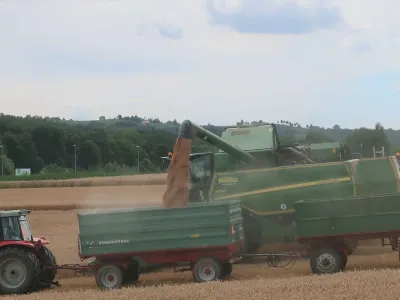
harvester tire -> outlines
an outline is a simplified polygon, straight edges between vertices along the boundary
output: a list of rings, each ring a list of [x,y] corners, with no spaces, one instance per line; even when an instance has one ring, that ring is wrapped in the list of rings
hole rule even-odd
[[[32,291],[37,288],[40,270],[40,263],[34,254],[27,249],[14,247],[7,247],[0,250],[0,294],[24,294]]]
[[[50,282],[54,281],[56,277],[57,271],[56,269],[47,269],[46,270],[45,265],[57,265],[56,259],[54,255],[51,250],[44,246],[43,245],[39,251],[39,260],[42,265],[41,271],[40,274],[40,281],[45,282]]]
[[[96,272],[96,273],[95,277],[97,286],[101,288],[102,289],[117,289],[121,287],[124,282],[124,273],[123,268],[117,265],[108,264],[103,266],[99,269]]]
[[[219,280],[223,271],[222,269],[223,269],[221,262],[219,260],[212,258],[203,258],[199,260],[198,260],[193,267],[192,273],[195,280],[197,283],[207,282]]]
[[[220,279],[225,279],[231,275],[232,271],[232,267],[233,267],[231,263],[230,262],[226,262],[222,264],[222,269]]]
[[[140,275],[140,271],[139,264],[135,263],[137,264],[132,264],[127,267],[128,268],[124,270],[124,283],[131,284],[136,283],[138,280]]]
[[[310,265],[313,273],[318,274],[329,274],[336,273],[341,271],[343,267],[343,255],[334,249],[330,248],[319,249],[313,250],[310,256]]]

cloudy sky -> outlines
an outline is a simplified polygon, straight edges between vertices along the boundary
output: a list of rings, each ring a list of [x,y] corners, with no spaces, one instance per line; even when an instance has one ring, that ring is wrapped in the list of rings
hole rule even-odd
[[[200,123],[231,124],[241,119],[275,122],[280,119],[329,127],[335,124],[351,128],[363,126],[371,127],[380,120],[385,127],[400,128],[400,1],[390,0],[126,0],[0,0],[0,111],[9,114],[55,116],[80,120],[96,119],[100,116],[113,117],[119,114],[178,120],[190,119]]]

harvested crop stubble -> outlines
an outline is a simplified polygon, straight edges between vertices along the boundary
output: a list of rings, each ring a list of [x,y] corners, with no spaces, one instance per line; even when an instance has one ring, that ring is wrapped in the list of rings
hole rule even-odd
[[[352,299],[375,300],[379,298],[385,298],[385,300],[399,299],[400,291],[400,270],[372,270],[370,271],[358,271],[322,276],[310,276],[281,279],[260,279],[244,281],[216,282],[199,284],[167,285],[155,287],[138,288],[132,287],[106,292],[95,290],[81,290],[66,292],[49,291],[16,297],[6,297],[2,299],[24,299],[28,300],[59,299],[83,299],[87,300],[110,299],[139,299],[144,300],[195,299],[223,299],[238,300],[278,299],[282,300],[291,299],[307,299],[320,300]]]
[[[104,177],[78,178],[76,179],[50,180],[42,180],[20,181],[8,181],[0,182],[0,189],[29,188],[59,187],[84,187],[107,186],[139,185],[159,185],[166,184],[166,174],[143,174],[141,175],[122,176]]]

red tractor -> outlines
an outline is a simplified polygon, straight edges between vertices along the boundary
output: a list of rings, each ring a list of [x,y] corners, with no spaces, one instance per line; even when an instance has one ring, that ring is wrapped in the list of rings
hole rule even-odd
[[[13,210],[9,211],[0,211],[1,230],[0,231],[0,294],[21,294],[38,290],[45,287],[49,287],[53,284],[58,284],[54,281],[57,270],[47,267],[56,265],[56,260],[53,254],[45,245],[49,244],[45,237],[33,238],[29,222],[27,216],[30,212],[29,210]]]

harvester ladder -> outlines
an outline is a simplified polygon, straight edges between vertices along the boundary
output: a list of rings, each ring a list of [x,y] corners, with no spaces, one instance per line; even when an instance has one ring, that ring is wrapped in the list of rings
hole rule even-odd
[[[383,145],[381,148],[381,151],[376,151],[376,147],[373,147],[373,155],[375,159],[376,155],[377,154],[381,154],[381,157],[384,157],[385,155],[385,149]]]

